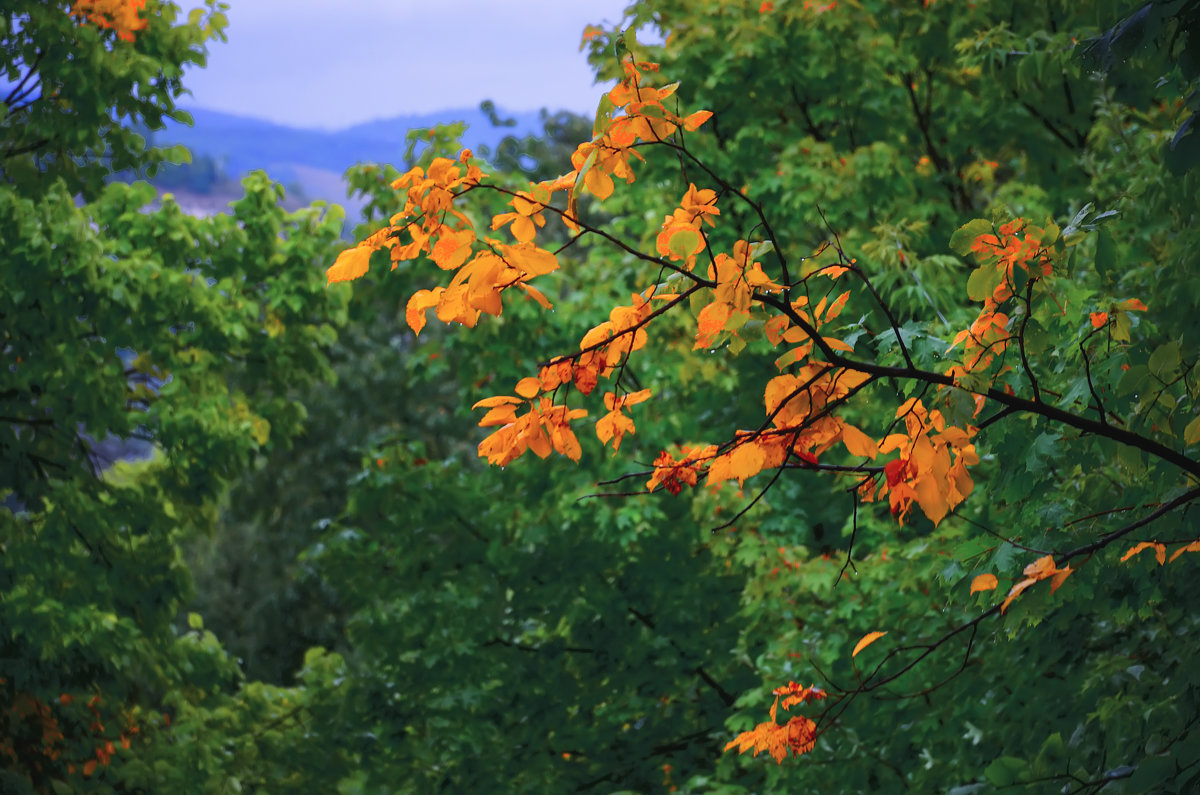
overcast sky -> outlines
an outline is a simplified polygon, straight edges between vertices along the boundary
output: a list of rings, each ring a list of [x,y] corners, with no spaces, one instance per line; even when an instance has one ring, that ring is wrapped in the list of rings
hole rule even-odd
[[[612,26],[619,22],[627,0],[346,0],[230,0],[228,42],[212,44],[207,68],[190,71],[184,84],[194,93],[185,104],[300,126],[338,129],[372,119],[453,108],[474,107],[487,98],[505,110],[566,109],[592,114],[603,89],[594,85],[584,53],[578,47],[586,24]],[[184,9],[198,4],[184,1]]]

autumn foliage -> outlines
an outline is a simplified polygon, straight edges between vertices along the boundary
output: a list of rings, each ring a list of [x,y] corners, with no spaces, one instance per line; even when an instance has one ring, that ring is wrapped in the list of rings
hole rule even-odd
[[[119,39],[126,42],[132,42],[137,31],[144,29],[148,22],[143,16],[145,8],[145,0],[76,0],[70,11],[71,16],[79,17],[98,28],[113,30]]]
[[[669,104],[677,85],[652,86],[657,64],[623,60],[623,79],[602,100],[591,140],[580,144],[571,158],[573,171],[518,191],[489,180],[469,151],[409,170],[391,185],[405,196],[405,206],[384,227],[341,255],[327,273],[330,283],[364,276],[376,251],[386,251],[393,269],[402,261],[425,256],[450,275],[447,284],[414,292],[406,307],[407,324],[419,335],[431,309],[439,321],[474,327],[483,314],[498,316],[517,294],[549,309],[551,292],[531,283],[560,270],[560,251],[541,247],[538,241],[556,220],[572,242],[585,236],[608,239],[658,275],[579,338],[577,351],[554,356],[504,394],[479,399],[473,406],[486,412],[478,424],[490,430],[477,452],[491,464],[505,466],[529,451],[544,459],[554,451],[578,461],[583,450],[575,429],[590,412],[573,397],[588,398],[603,384],[603,411],[593,426],[599,441],[615,451],[637,429],[631,408],[652,398],[651,389],[630,387],[624,374],[668,316],[691,311],[693,351],[727,346],[734,355],[747,346],[741,332],[754,322],[773,351],[775,372],[762,384],[762,421],[716,442],[691,442],[660,451],[647,473],[646,491],[678,495],[686,488],[736,483],[739,492],[756,476],[789,470],[816,470],[845,480],[859,505],[885,501],[899,526],[913,521],[915,508],[936,528],[974,492],[980,429],[1015,412],[1031,412],[1085,433],[1098,433],[1169,457],[1166,445],[1131,434],[1106,415],[1100,397],[1093,395],[1098,418],[1048,405],[1034,368],[1027,329],[1071,319],[1116,345],[1130,342],[1131,313],[1148,311],[1138,297],[1123,296],[1097,311],[1071,304],[1063,295],[1069,255],[1079,231],[1022,217],[969,221],[954,234],[949,247],[973,263],[959,294],[979,308],[940,353],[947,363],[939,370],[917,364],[905,331],[873,284],[870,271],[843,250],[835,229],[809,257],[790,261],[751,189],[729,185],[690,154],[686,138],[711,119],[708,110],[681,115]],[[578,208],[584,194],[601,203],[621,185],[634,184],[645,148],[661,146],[690,167],[687,187],[644,251],[584,221]],[[825,698],[825,691],[793,685],[777,690],[769,720],[740,735],[725,747],[767,752],[778,762],[813,749],[818,724],[798,714],[779,726],[775,711]],[[1068,561],[1099,548],[1042,555],[1027,565],[1003,601],[980,616],[1006,612],[1017,596],[1046,579],[1053,594],[1074,570]],[[851,304],[882,313],[887,326],[879,335],[900,351],[901,364],[881,364],[845,333],[855,327],[841,316]],[[897,401],[889,424],[866,425],[853,407],[897,380],[917,384],[917,393]],[[504,195],[507,208],[482,229],[460,207],[469,194],[486,191]],[[752,233],[719,250],[713,245],[731,207],[753,219]],[[973,578],[970,593],[993,591],[1000,581],[990,572]],[[851,657],[887,633],[881,631],[865,635]],[[1143,542],[1125,557],[1153,546],[1162,560],[1162,546]]]

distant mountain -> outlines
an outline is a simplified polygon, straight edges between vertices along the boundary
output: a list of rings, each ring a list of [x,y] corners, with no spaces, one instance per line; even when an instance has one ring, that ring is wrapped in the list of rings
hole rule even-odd
[[[336,132],[291,127],[262,120],[198,108],[187,108],[195,120],[192,127],[168,121],[168,128],[152,134],[155,145],[184,144],[195,156],[206,155],[213,158],[230,176],[237,177],[254,169],[263,169],[278,182],[298,185],[308,198],[346,203],[346,189],[341,177],[347,168],[360,162],[388,163],[402,168],[408,130],[415,128],[427,128],[440,123],[464,122],[468,125],[463,144],[477,150],[484,146],[494,149],[505,136],[541,133],[542,125],[539,111],[510,114],[497,108],[498,118],[514,120],[515,124],[509,127],[495,127],[482,109],[455,109],[426,114],[406,115],[363,123]]]

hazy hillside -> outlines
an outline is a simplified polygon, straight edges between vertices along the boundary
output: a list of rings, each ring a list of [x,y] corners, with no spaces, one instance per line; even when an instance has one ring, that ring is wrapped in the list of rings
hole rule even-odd
[[[540,114],[536,111],[511,114],[498,110],[500,118],[514,120],[516,124],[510,127],[495,127],[481,109],[454,109],[429,114],[409,115],[373,121],[334,131],[293,128],[257,119],[198,108],[188,108],[196,123],[191,127],[173,123],[152,137],[156,144],[184,144],[197,156],[207,155],[217,162],[227,174],[236,177],[253,169],[265,169],[277,182],[301,186],[306,197],[346,203],[346,192],[341,176],[345,169],[359,162],[391,163],[401,167],[406,145],[406,134],[410,129],[461,121],[469,125],[463,144],[477,150],[484,146],[494,148],[504,136],[541,132]]]

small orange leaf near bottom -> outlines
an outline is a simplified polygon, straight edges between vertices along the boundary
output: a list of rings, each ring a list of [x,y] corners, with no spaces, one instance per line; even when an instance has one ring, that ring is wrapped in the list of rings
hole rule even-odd
[[[998,578],[993,574],[988,573],[979,575],[973,579],[970,592],[973,593],[981,591],[986,591],[995,589],[998,585]]]
[[[855,646],[852,653],[853,658],[861,651],[884,635],[889,634],[885,631],[874,631],[868,633],[861,638]]]

